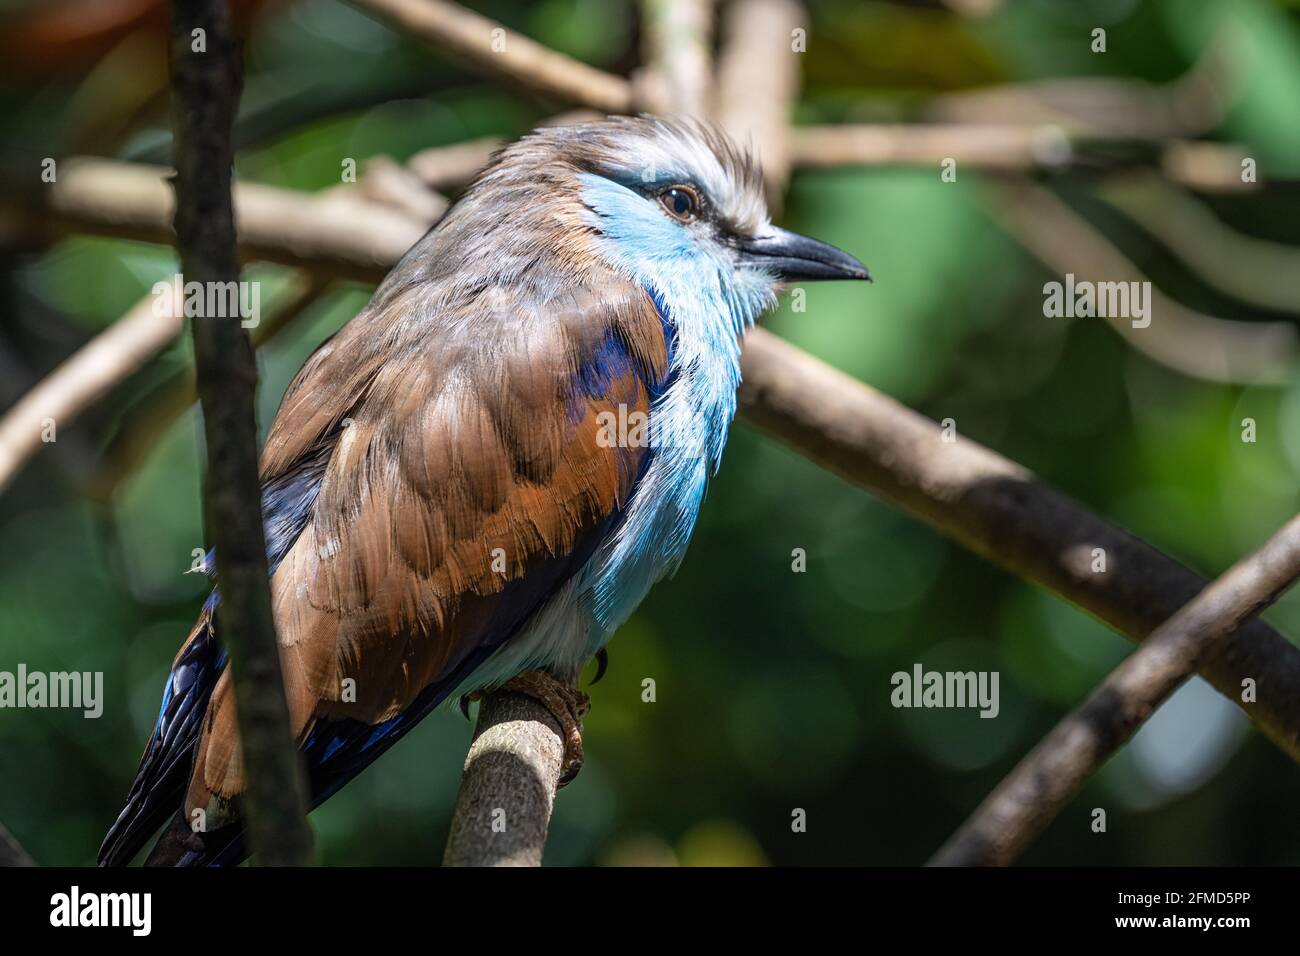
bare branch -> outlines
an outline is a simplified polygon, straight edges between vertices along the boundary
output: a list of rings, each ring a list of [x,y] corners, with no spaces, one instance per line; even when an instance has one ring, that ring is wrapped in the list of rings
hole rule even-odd
[[[432,226],[448,209],[448,201],[422,181],[411,169],[387,157],[377,156],[368,161],[359,183],[361,195],[368,199],[398,209],[413,220]]]
[[[465,761],[464,775],[454,812],[443,862],[445,866],[540,866],[564,753],[560,727],[546,707],[533,698],[501,689],[486,696],[480,704],[475,734]]]
[[[237,316],[199,316],[192,323],[199,394],[203,411],[208,457],[205,496],[207,527],[215,546],[221,600],[217,609],[217,630],[231,661],[246,787],[239,803],[252,853],[265,865],[304,865],[312,862],[312,835],[305,818],[306,788],[300,760],[290,730],[277,640],[273,622],[257,460],[254,396],[258,372],[252,348]],[[175,234],[185,281],[231,284],[239,279],[231,179],[233,153],[230,136],[241,84],[240,49],[231,31],[225,0],[174,0],[170,57],[173,96],[176,168]],[[202,51],[191,46],[195,30],[206,38]]]
[[[1053,125],[971,124],[869,124],[796,127],[792,135],[792,159],[796,166],[808,168],[848,166],[913,165],[936,167],[946,159],[955,159],[958,169],[1019,170],[1062,167],[1070,161],[1075,146],[1063,127]]]
[[[431,189],[447,190],[462,186],[470,180],[487,165],[494,151],[503,146],[503,140],[495,137],[484,137],[448,146],[431,147],[416,154],[407,161],[407,167]]]
[[[1237,191],[1252,189],[1256,184],[1242,183],[1240,163],[1246,157],[1243,148],[1229,144],[1178,141],[1135,142],[1076,131],[1052,124],[880,124],[796,127],[792,132],[791,159],[799,168],[828,168],[848,166],[921,166],[937,168],[943,160],[955,160],[958,169],[998,172],[1060,171],[1077,167],[1107,169],[1146,163],[1158,166],[1168,179],[1198,190]]]
[[[702,117],[712,114],[710,98],[712,83],[711,45],[714,9],[710,0],[646,0],[643,4],[645,27],[644,52],[655,82],[662,86],[664,103],[661,112]]]
[[[1168,83],[1156,85],[1130,78],[1073,77],[988,86],[940,95],[923,107],[922,118],[929,123],[950,123],[1059,125],[1075,131],[1115,137],[1156,140],[1208,134],[1219,126],[1238,74],[1231,49],[1232,41],[1226,32],[1219,33],[1188,72]]]
[[[94,477],[91,493],[101,500],[106,500],[126,477],[132,474],[147,458],[162,438],[181,416],[194,405],[197,395],[194,368],[187,366],[172,373],[125,415],[124,420],[102,455]],[[327,293],[333,283],[317,275],[302,274],[292,277],[286,290],[271,306],[270,315],[252,330],[252,344],[256,350],[277,336]]]
[[[634,101],[632,86],[626,79],[600,70],[561,54],[459,5],[438,0],[347,0],[352,6],[430,43],[439,49],[458,56],[491,76],[509,79],[526,88],[609,113],[626,113],[632,109]]]
[[[30,390],[0,418],[0,492],[4,489],[31,457],[37,453],[48,439],[49,428],[66,428],[85,410],[161,351],[180,334],[182,323],[181,313],[171,305],[170,295],[161,298],[151,294],[143,299],[121,319],[99,334]]]
[[[1243,623],[1274,602],[1300,575],[1300,515],[1269,539],[1261,549],[1240,561],[1152,633],[1086,700],[1025,757],[931,860],[931,865],[1006,865],[1012,862],[1034,837],[1058,815],[1082,787],[1160,705],[1204,663],[1233,641]]]
[[[0,419],[0,492],[46,444],[43,438],[47,422],[55,429],[67,429],[86,410],[146,364],[178,337],[184,324],[179,310],[171,303],[171,285],[163,292],[146,296],[124,316],[88,342],[23,395]],[[192,370],[178,373],[158,391],[166,397],[151,409],[149,434],[136,434],[129,454],[106,469],[116,477],[105,486],[103,468],[95,480],[95,494],[104,494],[137,464],[171,423],[197,399]],[[319,297],[326,284],[303,277],[293,283],[282,304],[276,303],[272,317],[254,331],[254,345],[259,345]]]
[[[425,230],[426,225],[399,211],[367,201],[354,186],[315,194],[250,183],[235,186],[235,213],[239,226],[240,249],[245,260],[261,259],[318,270],[329,276],[370,280],[384,273]],[[59,181],[42,191],[12,190],[0,202],[9,229],[20,228],[26,237],[53,239],[72,232],[85,232],[171,244],[175,203],[166,168],[75,156],[60,164]],[[364,219],[368,228],[355,229],[356,219]]]
[[[794,50],[794,31],[807,26],[803,8],[794,0],[737,0],[726,7],[722,31],[723,42],[718,65],[718,120],[738,142],[754,144],[764,171],[769,210],[778,215],[782,205],[790,168],[789,121],[800,83],[800,54]]]
[[[1107,316],[1110,323],[1130,345],[1156,361],[1189,376],[1217,382],[1261,384],[1287,384],[1295,378],[1298,347],[1296,327],[1286,322],[1240,322],[1204,315],[1178,303],[1150,285],[1150,326],[1136,328],[1127,316]],[[1020,242],[1052,271],[1060,275],[1075,274],[1078,280],[1119,283],[1146,282],[1146,277],[1108,239],[1048,190],[1023,179],[991,185],[999,201],[993,205],[997,216]]]
[[[1293,277],[1300,274],[1300,249],[1293,245],[1274,242],[1235,231],[1218,218],[1205,205],[1156,174],[1138,172],[1109,181],[1098,190],[1098,196],[1152,234],[1192,271],[1218,290],[1241,301],[1269,309],[1300,314],[1300,291]]]
[[[742,417],[816,463],[887,500],[1004,570],[1036,583],[1078,605],[1129,638],[1141,640],[1200,591],[1205,580],[1146,543],[1095,516],[1069,498],[1035,481],[1027,470],[964,437],[948,444],[933,422],[759,328],[747,334],[743,356]],[[1220,656],[1200,664],[1200,673],[1253,720],[1260,730],[1295,760],[1300,762],[1300,651],[1264,622],[1252,621]],[[1245,677],[1268,683],[1273,692],[1246,708],[1239,698]],[[1107,560],[1104,574],[1091,570],[1098,548]]]

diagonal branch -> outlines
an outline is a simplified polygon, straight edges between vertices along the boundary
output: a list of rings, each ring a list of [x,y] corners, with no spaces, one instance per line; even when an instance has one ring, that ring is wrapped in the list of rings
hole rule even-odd
[[[254,396],[258,376],[253,350],[237,316],[199,316],[192,323],[199,397],[202,405],[208,456],[205,495],[207,526],[214,543],[221,599],[217,612],[218,633],[231,658],[246,786],[240,809],[246,822],[250,848],[265,865],[305,865],[312,861],[312,836],[305,819],[306,793],[303,773],[291,733],[272,614],[257,458]],[[231,31],[225,0],[174,0],[170,64],[173,95],[176,167],[175,234],[182,270],[187,282],[234,284],[239,277],[231,183],[232,149],[230,135],[241,83],[240,49]],[[204,36],[205,47],[196,50],[195,36]]]
[[[1022,760],[930,861],[932,865],[1008,865],[1065,807],[1087,781],[1127,741],[1153,712],[1206,661],[1232,642],[1243,623],[1271,604],[1300,576],[1300,519],[1298,515],[1268,540],[1261,549],[1237,563],[1157,629],[1091,695]]]
[[[758,328],[746,336],[740,401],[743,418],[825,468],[876,494],[999,567],[1071,601],[1131,639],[1142,640],[1203,588],[1205,580],[1147,543],[1097,517],[1071,499],[1036,481],[1027,470],[964,436],[948,444],[936,423]],[[1300,752],[1300,651],[1264,622],[1251,621],[1221,654],[1199,662],[1199,672],[1229,699],[1241,706],[1261,731],[1298,762]],[[1243,679],[1267,682],[1273,692],[1247,708],[1239,699]],[[1107,571],[1094,573],[1094,552],[1103,552]]]
[[[1111,326],[1135,349],[1164,365],[1189,376],[1222,383],[1284,384],[1294,380],[1300,339],[1293,324],[1285,322],[1243,322],[1201,314],[1162,294],[1112,242],[1049,190],[1023,179],[991,185],[1000,202],[994,205],[999,219],[1025,248],[1057,275],[1077,274],[1079,279],[1099,283],[1145,283],[1150,290],[1147,300],[1149,325],[1136,328],[1127,316],[1108,316]]]
[[[507,78],[526,88],[609,113],[625,113],[633,108],[633,87],[626,79],[600,70],[552,50],[479,14],[444,0],[347,0],[352,6],[456,56],[492,75]]]
[[[56,429],[66,428],[85,410],[152,358],[180,334],[182,323],[181,313],[159,297],[151,294],[143,299],[119,320],[84,346],[26,393],[0,419],[0,491],[4,490],[30,458],[42,448],[48,423]]]

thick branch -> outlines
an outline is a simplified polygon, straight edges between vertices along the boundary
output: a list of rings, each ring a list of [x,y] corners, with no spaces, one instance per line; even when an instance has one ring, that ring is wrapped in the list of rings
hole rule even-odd
[[[496,691],[486,696],[480,705],[475,735],[466,758],[464,772],[443,861],[445,866],[540,866],[564,751],[559,724],[546,708],[535,699],[508,691]]]
[[[1093,515],[1071,499],[1037,482],[1026,469],[962,436],[948,444],[935,423],[760,329],[746,336],[740,397],[742,417],[818,464],[883,497],[994,564],[1072,601],[1129,638],[1141,640],[1200,591],[1205,580],[1143,541]],[[1300,758],[1300,651],[1264,622],[1253,621],[1218,655],[1200,662],[1200,673],[1223,694],[1243,708],[1260,729],[1295,760]],[[1267,689],[1247,708],[1239,699],[1243,679],[1251,678]],[[1105,555],[1105,572],[1093,572],[1095,550]]]
[[[234,200],[241,253],[246,261],[259,259],[317,270],[329,276],[371,281],[383,276],[428,226],[396,209],[365,200],[358,186],[343,187],[316,194],[251,183],[235,185]],[[170,244],[176,197],[167,182],[168,168],[78,156],[60,162],[58,180],[41,191],[5,191],[1,176],[0,227],[19,228],[27,239],[55,239],[67,234],[86,232]]]
[[[1240,561],[1152,633],[1077,709],[1064,719],[1003,781],[931,860],[932,865],[1008,865],[1065,807],[1087,781],[1133,735],[1141,724],[1205,661],[1234,639],[1243,623],[1274,602],[1300,575],[1300,517],[1295,517],[1258,551]]]
[[[350,4],[367,13],[462,59],[492,76],[507,78],[528,89],[609,113],[626,113],[634,106],[632,85],[623,78],[600,70],[552,50],[489,19],[456,4],[435,0],[347,0]]]
[[[197,317],[193,323],[198,389],[203,411],[208,458],[205,492],[207,527],[214,543],[221,600],[217,612],[217,630],[231,658],[246,786],[241,802],[252,853],[265,865],[302,865],[312,862],[312,836],[305,819],[306,793],[300,761],[290,733],[278,648],[272,617],[257,460],[254,400],[257,370],[251,345],[237,315]],[[171,59],[176,157],[176,241],[186,282],[229,283],[239,279],[231,185],[232,150],[230,133],[240,90],[240,50],[231,32],[225,0],[176,0],[173,5]],[[195,36],[203,36],[206,46],[196,52]]]

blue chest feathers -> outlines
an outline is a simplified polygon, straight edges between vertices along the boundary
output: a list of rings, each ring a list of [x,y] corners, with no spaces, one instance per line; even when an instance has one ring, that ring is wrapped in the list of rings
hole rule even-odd
[[[669,374],[654,396],[645,433],[650,445],[649,458],[617,527],[589,563],[578,585],[578,602],[588,619],[587,652],[592,653],[606,642],[618,626],[629,617],[655,582],[675,570],[685,553],[706,491],[708,479],[717,468],[736,406],[736,391],[740,378],[738,341],[735,332],[710,338],[682,324],[669,296],[656,288],[651,293],[664,320],[666,341],[670,344]]]

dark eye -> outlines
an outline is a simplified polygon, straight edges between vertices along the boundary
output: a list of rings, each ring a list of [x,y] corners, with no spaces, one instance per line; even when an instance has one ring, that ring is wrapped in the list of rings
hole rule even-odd
[[[684,185],[676,185],[663,190],[659,195],[659,200],[667,212],[676,219],[682,222],[689,222],[697,219],[700,211],[700,202],[698,194],[692,187]]]

